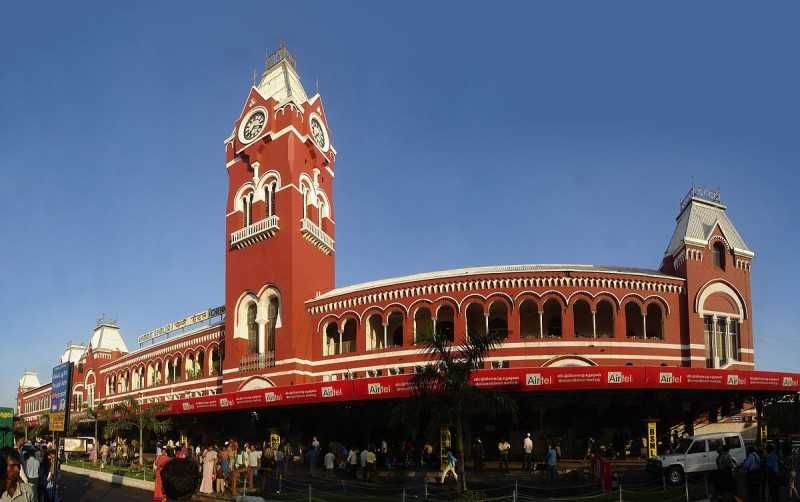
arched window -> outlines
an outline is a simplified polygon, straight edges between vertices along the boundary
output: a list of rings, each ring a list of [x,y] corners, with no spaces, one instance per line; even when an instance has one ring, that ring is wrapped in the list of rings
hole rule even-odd
[[[655,303],[652,303],[647,306],[646,313],[646,333],[648,338],[663,339],[663,318],[661,306]]]
[[[594,323],[591,308],[588,302],[582,299],[576,301],[573,306],[573,315],[574,333],[576,337],[581,337],[592,338],[595,336],[594,327]]]
[[[248,344],[249,351],[252,353],[258,353],[259,348],[258,331],[258,325],[256,321],[257,311],[257,306],[255,303],[251,303],[248,307],[247,314],[247,322]]]
[[[337,349],[339,344],[339,331],[338,324],[334,322],[329,323],[325,329],[324,343],[323,347],[324,349],[323,353],[326,355],[333,355],[337,353]]]
[[[637,303],[630,301],[625,306],[626,337],[631,338],[644,338],[644,321],[641,308]]]
[[[356,345],[357,325],[355,319],[346,319],[343,325],[341,343],[339,353],[350,353],[356,351]]]
[[[392,312],[387,319],[387,330],[389,346],[392,347],[399,347],[403,345],[404,329],[404,315],[399,312]]]
[[[540,317],[537,303],[534,301],[530,299],[523,301],[519,308],[520,322],[520,336],[523,338],[536,338],[540,337],[541,333]]]
[[[272,182],[265,187],[266,215],[268,218],[276,214],[276,207],[275,202],[277,187],[277,182]]]
[[[210,375],[219,375],[221,368],[221,353],[219,347],[213,347],[210,351]]]
[[[455,311],[451,305],[443,305],[438,309],[435,324],[435,329],[437,337],[444,337],[450,341],[454,341],[454,329],[455,325],[454,323]]]
[[[713,244],[713,257],[714,265],[719,268],[725,270],[725,247],[722,242],[718,241]]]
[[[414,317],[414,343],[424,343],[430,340],[433,335],[433,320],[430,309],[426,307],[421,307],[416,310]]]
[[[195,360],[195,370],[194,368],[195,377],[200,377],[204,376],[205,358],[205,354],[203,350],[198,350]]]
[[[614,336],[614,309],[612,303],[607,300],[602,300],[597,304],[596,313],[596,329],[598,337],[611,338]]]
[[[252,224],[252,210],[253,196],[252,192],[251,192],[243,196],[242,200],[242,204],[244,221],[244,228]]]
[[[373,314],[368,318],[367,327],[367,346],[368,350],[373,350],[381,348],[385,348],[385,345],[382,318],[380,314]]]
[[[489,317],[488,322],[489,332],[500,337],[504,338],[508,336],[508,310],[506,304],[499,300],[492,303],[489,308]]]
[[[470,303],[466,310],[467,324],[467,336],[468,338],[482,337],[486,335],[486,320],[484,314],[482,305],[478,303]]]
[[[194,370],[195,372],[195,359],[193,354],[190,353],[185,356],[185,376],[186,380],[192,379],[195,375]]]
[[[182,378],[182,367],[181,360],[180,356],[176,356],[173,362],[173,382],[180,382]]]
[[[267,317],[267,351],[274,354],[276,347],[276,332],[279,310],[279,300],[276,296],[272,296],[269,301]]]
[[[544,336],[551,338],[560,338],[562,335],[562,308],[560,303],[556,300],[551,298],[544,303],[543,322],[544,320]]]

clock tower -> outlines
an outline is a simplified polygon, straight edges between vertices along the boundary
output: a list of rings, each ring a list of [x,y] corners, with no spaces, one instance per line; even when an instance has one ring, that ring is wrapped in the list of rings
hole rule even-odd
[[[301,82],[293,55],[283,46],[268,56],[261,78],[250,90],[225,145],[228,191],[226,207],[225,352],[223,368],[224,392],[299,383],[310,380],[301,361],[311,360],[315,329],[306,313],[305,301],[334,287],[335,224],[332,200],[336,152],[332,144],[327,117],[319,94],[308,97]]]

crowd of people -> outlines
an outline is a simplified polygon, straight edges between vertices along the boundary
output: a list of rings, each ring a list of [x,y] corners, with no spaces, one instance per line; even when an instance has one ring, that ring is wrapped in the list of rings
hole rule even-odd
[[[0,501],[31,502],[56,502],[56,467],[55,450],[52,444],[34,444],[30,442],[18,444],[16,448],[8,447],[0,449]]]
[[[712,477],[716,500],[740,500],[748,502],[780,502],[784,500],[795,501],[800,499],[797,486],[797,469],[791,451],[781,451],[773,444],[768,444],[766,448],[758,448],[751,446],[747,448],[747,456],[742,464],[738,465],[726,446],[719,447],[716,463],[717,468]],[[736,479],[738,475],[744,477],[746,488],[742,491]]]

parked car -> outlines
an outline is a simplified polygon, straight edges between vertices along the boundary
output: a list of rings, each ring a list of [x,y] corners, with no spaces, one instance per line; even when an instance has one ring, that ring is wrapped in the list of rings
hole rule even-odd
[[[727,433],[715,433],[693,436],[679,446],[674,453],[662,455],[648,462],[648,470],[665,475],[668,482],[674,485],[683,483],[686,474],[713,471],[717,469],[716,463],[719,448],[724,445],[728,447],[730,454],[735,461],[737,465],[741,465],[746,458],[745,442],[739,433]]]

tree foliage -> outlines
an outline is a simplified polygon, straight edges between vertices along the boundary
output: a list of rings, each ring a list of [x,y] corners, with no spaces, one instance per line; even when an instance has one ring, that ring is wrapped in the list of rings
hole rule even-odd
[[[159,434],[167,431],[171,426],[170,419],[160,419],[158,415],[168,407],[163,403],[157,403],[144,406],[131,396],[126,399],[114,404],[105,417],[108,419],[104,430],[104,436],[108,438],[119,437],[130,431],[137,431],[139,437],[138,441],[139,447],[139,461],[143,466],[143,437],[148,432]]]

